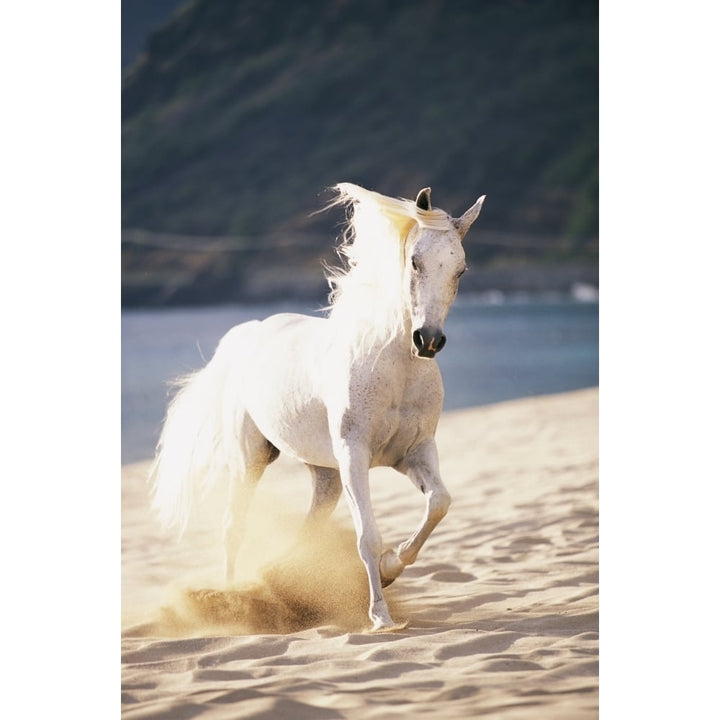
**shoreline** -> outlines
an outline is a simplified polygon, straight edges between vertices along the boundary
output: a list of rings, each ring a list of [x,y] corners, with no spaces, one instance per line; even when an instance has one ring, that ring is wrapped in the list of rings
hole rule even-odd
[[[258,267],[239,284],[226,278],[205,279],[201,283],[192,273],[179,277],[148,274],[146,269],[136,276],[127,273],[123,274],[122,297],[122,310],[134,310],[237,304],[249,305],[272,303],[279,298],[288,301],[326,304],[328,289],[327,279],[314,262],[308,269],[294,264],[284,267]],[[500,296],[553,294],[572,296],[574,286],[592,287],[596,293],[600,285],[597,261],[580,263],[514,264],[476,267],[464,278],[459,294]]]

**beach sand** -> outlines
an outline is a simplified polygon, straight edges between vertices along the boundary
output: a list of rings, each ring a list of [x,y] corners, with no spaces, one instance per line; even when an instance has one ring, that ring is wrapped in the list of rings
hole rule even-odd
[[[288,718],[292,720],[480,717],[578,719],[598,717],[598,391],[591,389],[444,413],[437,434],[442,475],[453,497],[452,506],[413,564],[385,592],[394,617],[409,623],[401,632],[374,635],[365,633],[367,602],[364,574],[357,558],[349,514],[342,499],[328,525],[307,530],[302,521],[311,497],[306,468],[282,457],[268,469],[259,486],[241,555],[242,575],[232,589],[222,586],[221,497],[209,497],[208,506],[181,541],[157,527],[148,506],[147,462],[122,467],[122,502],[122,714],[128,720],[136,718]],[[405,477],[385,468],[370,472],[375,513],[386,545],[396,545],[410,535],[422,518],[424,499]]]

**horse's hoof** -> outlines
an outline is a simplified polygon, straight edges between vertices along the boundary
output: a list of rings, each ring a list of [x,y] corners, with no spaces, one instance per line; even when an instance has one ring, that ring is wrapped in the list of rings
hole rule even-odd
[[[408,621],[401,622],[397,622],[390,620],[390,622],[384,621],[376,621],[370,632],[374,634],[387,633],[400,631],[408,627]]]
[[[387,549],[382,554],[380,560],[380,568],[381,584],[383,588],[389,586],[402,572],[405,566],[399,558],[396,552],[392,549]]]

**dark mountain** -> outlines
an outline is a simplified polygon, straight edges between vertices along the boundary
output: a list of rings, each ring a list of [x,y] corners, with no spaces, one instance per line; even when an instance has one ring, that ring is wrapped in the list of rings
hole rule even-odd
[[[251,296],[250,286],[260,282],[252,270],[277,260],[288,274],[325,256],[337,232],[338,215],[312,215],[327,199],[323,189],[339,181],[355,182],[391,195],[413,197],[422,186],[433,185],[436,205],[458,215],[482,193],[488,196],[470,256],[483,266],[569,264],[596,267],[598,215],[598,2],[575,0],[303,0],[189,0],[148,39],[144,51],[123,77],[122,201],[125,302],[196,301]]]
[[[182,4],[182,0],[121,0],[121,21],[122,25],[121,40],[121,59],[122,67],[126,68],[135,61],[145,45],[149,35],[170,19],[171,14],[178,6]]]

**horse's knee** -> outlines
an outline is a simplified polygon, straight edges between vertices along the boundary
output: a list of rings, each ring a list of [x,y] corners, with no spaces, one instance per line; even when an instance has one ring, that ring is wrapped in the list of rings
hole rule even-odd
[[[372,562],[378,559],[382,551],[382,540],[379,532],[375,529],[364,529],[359,535],[357,541],[357,546],[360,557],[367,562]]]
[[[429,518],[437,523],[444,518],[448,511],[451,504],[451,497],[449,492],[444,487],[434,490],[430,495],[428,501]]]

